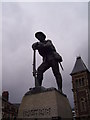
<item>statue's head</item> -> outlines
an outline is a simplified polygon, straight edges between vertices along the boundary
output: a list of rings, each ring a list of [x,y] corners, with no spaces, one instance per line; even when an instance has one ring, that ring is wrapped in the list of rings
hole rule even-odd
[[[45,40],[46,36],[43,32],[36,32],[35,35],[36,38],[41,42]]]

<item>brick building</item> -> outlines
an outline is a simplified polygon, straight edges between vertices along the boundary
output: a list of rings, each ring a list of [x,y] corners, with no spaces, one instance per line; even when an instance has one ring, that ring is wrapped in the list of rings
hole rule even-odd
[[[5,120],[3,119],[8,120],[15,120],[17,117],[18,112],[19,104],[13,104],[9,102],[9,95],[8,91],[4,91],[2,94],[2,120]]]
[[[88,69],[81,58],[82,57],[77,57],[76,62],[73,69],[71,73],[72,79],[72,89],[73,87],[72,91],[73,89],[74,103],[75,107],[76,119],[85,120],[90,120],[90,73]]]

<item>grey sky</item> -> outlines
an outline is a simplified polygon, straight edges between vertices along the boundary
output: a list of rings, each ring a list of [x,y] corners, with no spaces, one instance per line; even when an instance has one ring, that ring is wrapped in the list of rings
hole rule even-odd
[[[53,43],[56,47],[57,51],[62,55],[63,59],[63,63],[64,71],[60,70],[62,74],[63,80],[63,90],[65,94],[67,94],[68,97],[72,106],[73,106],[73,100],[71,86],[71,78],[70,74],[72,70],[77,56],[80,55],[87,66],[88,64],[88,3],[84,3],[80,2],[72,3],[73,2],[68,3],[64,2],[65,3],[57,3],[59,2],[53,3],[54,2],[36,3],[21,3],[16,2],[18,3],[3,3],[2,8],[2,22],[3,27],[2,32],[3,46],[3,86],[3,90],[8,90],[10,93],[10,101],[13,102],[20,102],[25,92],[27,92],[30,87],[34,87],[34,79],[32,75],[32,61],[33,51],[31,47],[32,44],[37,41],[34,36],[35,32],[38,31],[42,31],[47,35],[47,39],[51,39]],[[50,70],[46,71],[45,75],[44,76],[43,86],[48,87],[57,87],[55,79],[50,68]],[[38,53],[37,54],[37,67],[42,61],[42,60]]]

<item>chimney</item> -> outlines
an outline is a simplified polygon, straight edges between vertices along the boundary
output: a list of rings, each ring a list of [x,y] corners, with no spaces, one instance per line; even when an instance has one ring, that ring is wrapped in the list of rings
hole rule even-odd
[[[8,101],[9,99],[9,92],[7,91],[5,91],[2,93],[2,97],[6,100]]]

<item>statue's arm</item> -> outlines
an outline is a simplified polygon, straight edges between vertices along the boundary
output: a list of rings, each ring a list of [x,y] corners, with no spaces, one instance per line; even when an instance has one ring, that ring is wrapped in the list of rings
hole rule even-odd
[[[40,42],[37,42],[33,44],[32,47],[33,50],[37,50],[44,47],[44,44]]]
[[[38,49],[38,42],[34,43],[32,46],[33,51],[34,50]]]

